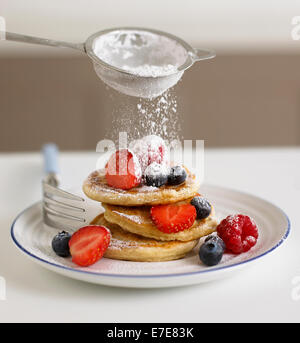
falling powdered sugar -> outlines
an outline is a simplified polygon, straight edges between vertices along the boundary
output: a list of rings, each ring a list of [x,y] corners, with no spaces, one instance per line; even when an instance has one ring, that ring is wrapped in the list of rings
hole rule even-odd
[[[165,76],[176,73],[177,69],[185,60],[186,56],[183,48],[170,38],[146,32],[126,31],[121,31],[110,33],[99,38],[95,47],[95,52],[97,56],[107,63],[127,71],[135,75],[140,76],[145,78],[145,86],[154,88],[148,93],[154,96],[135,98],[120,98],[121,107],[115,110],[113,117],[113,130],[110,130],[110,136],[116,140],[120,132],[126,132],[128,141],[140,139],[146,136],[153,135],[158,136],[165,140],[167,144],[175,140],[179,142],[180,123],[177,111],[177,98],[173,91],[169,89],[162,93],[155,88],[160,86],[153,80]]]
[[[146,99],[140,99],[130,98],[123,96],[120,99],[122,103],[120,107],[113,110],[112,123],[112,127],[108,128],[110,139],[113,139],[117,143],[120,132],[126,132],[127,134],[128,142],[142,138],[146,136],[153,135],[159,136],[168,143],[174,140],[180,140],[182,137],[178,134],[181,130],[181,119],[178,113],[177,98],[172,90],[169,90],[160,96],[152,100]],[[111,95],[115,98],[116,94]]]
[[[164,93],[164,94],[157,98],[151,101],[143,99],[141,99],[137,105],[137,109],[142,135],[155,135],[159,136],[168,141],[178,139],[178,133],[180,130],[180,125],[179,118],[177,112],[177,100],[175,95],[169,90]]]

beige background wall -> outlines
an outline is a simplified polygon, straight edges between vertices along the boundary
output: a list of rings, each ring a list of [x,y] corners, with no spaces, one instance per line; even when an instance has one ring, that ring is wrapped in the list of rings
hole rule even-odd
[[[182,81],[175,87],[173,93],[177,95],[178,113],[181,120],[182,134],[185,139],[205,139],[207,146],[247,146],[270,145],[300,145],[300,55],[281,55],[277,54],[247,55],[219,55],[216,59],[196,64],[184,74]],[[95,74],[91,64],[87,58],[20,58],[0,59],[0,114],[1,118],[0,133],[0,151],[29,150],[38,150],[45,141],[54,141],[63,149],[95,149],[97,143],[100,139],[113,137],[116,130],[112,122],[112,117],[118,118],[118,113],[123,116],[122,111],[129,111],[128,106],[130,102],[135,105],[137,100],[131,99],[105,87]],[[132,121],[137,120],[132,113]],[[118,129],[122,130],[122,123]]]
[[[217,59],[198,63],[185,73],[183,79],[172,91],[177,97],[178,113],[181,123],[179,135],[186,139],[205,139],[206,146],[249,146],[300,145],[300,41],[293,41],[291,35],[293,17],[300,15],[300,0],[255,0],[251,1],[229,0],[163,0],[142,1],[138,0],[53,0],[49,1],[31,0],[0,0],[0,16],[4,18],[9,31],[74,42],[83,42],[91,33],[111,27],[124,26],[143,26],[163,30],[177,35],[196,47],[214,48],[217,52]],[[135,110],[137,101],[107,89],[96,76],[88,58],[69,49],[59,49],[0,41],[0,151],[15,151],[38,150],[44,142],[54,141],[63,149],[95,149],[97,141],[104,138],[116,138],[116,131],[129,127],[128,121],[132,120],[132,126],[138,125]]]

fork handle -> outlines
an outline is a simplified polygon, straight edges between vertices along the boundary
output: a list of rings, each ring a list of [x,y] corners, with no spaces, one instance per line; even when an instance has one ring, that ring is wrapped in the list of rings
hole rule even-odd
[[[58,149],[56,145],[52,143],[47,143],[49,144],[45,144],[42,149],[43,151],[45,167],[45,170],[46,174],[58,174],[59,169],[58,166]]]

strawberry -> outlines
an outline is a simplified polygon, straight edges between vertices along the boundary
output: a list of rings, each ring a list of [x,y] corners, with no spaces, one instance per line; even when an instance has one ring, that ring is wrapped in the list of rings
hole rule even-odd
[[[132,152],[126,149],[122,149],[114,153],[110,158],[106,166],[106,172],[105,176],[108,185],[112,187],[126,190],[138,186],[141,182],[141,168],[138,160]]]
[[[174,233],[188,229],[192,226],[196,218],[196,211],[195,207],[190,204],[182,204],[178,205],[174,204],[164,205],[153,206],[151,209],[151,217],[157,228],[161,231],[165,233]]]
[[[110,234],[109,230],[102,226],[90,225],[81,228],[73,234],[69,242],[70,252],[72,257],[72,261],[78,265],[84,267],[91,265],[98,261],[103,255],[107,249],[109,245],[110,241]]]

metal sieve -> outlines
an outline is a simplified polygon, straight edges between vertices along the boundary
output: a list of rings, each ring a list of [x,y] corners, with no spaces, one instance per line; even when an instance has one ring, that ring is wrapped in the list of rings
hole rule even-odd
[[[132,27],[125,27],[111,29],[100,31],[92,35],[83,43],[79,44],[53,40],[29,36],[8,32],[3,32],[5,40],[59,47],[65,47],[79,50],[87,54],[92,60],[96,74],[104,83],[122,93],[132,96],[147,98],[153,98],[158,96],[178,82],[182,76],[185,70],[192,66],[194,62],[215,57],[215,52],[203,49],[194,49],[187,43],[181,39],[171,34],[156,30]],[[160,71],[165,65],[173,67],[168,69],[164,73],[149,74],[141,72],[136,72],[137,67],[151,64]],[[123,59],[122,62],[130,64],[124,67],[120,61],[120,55]],[[125,46],[129,41],[131,46]]]

